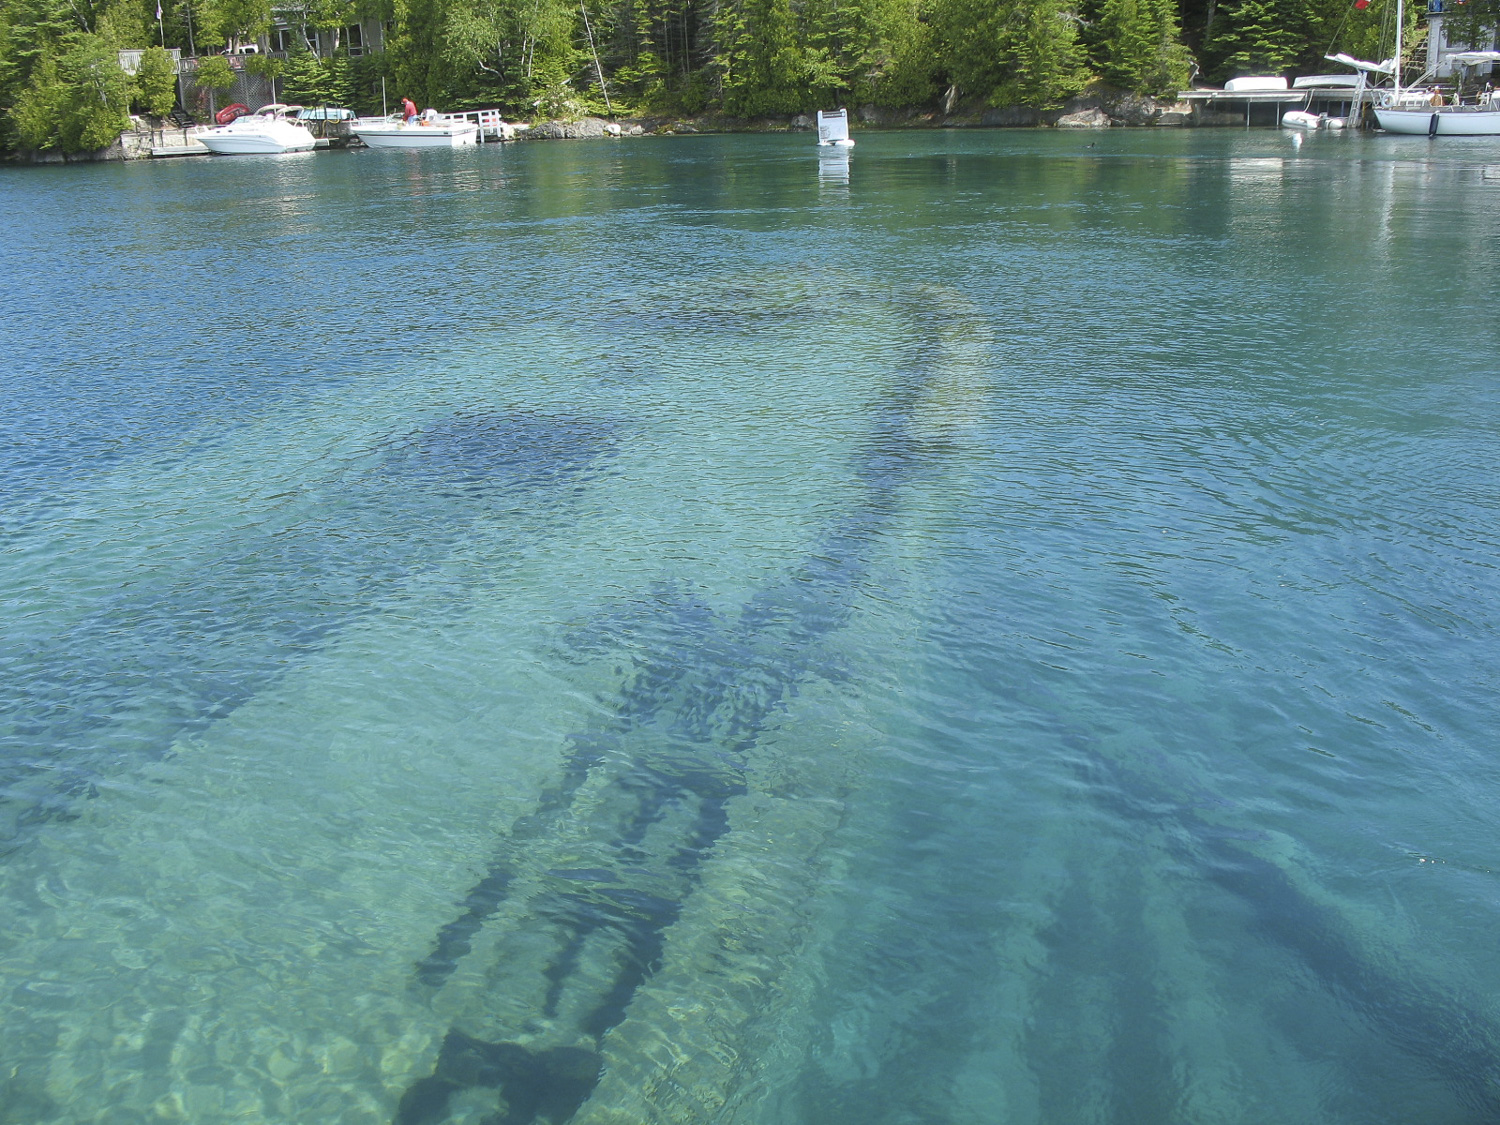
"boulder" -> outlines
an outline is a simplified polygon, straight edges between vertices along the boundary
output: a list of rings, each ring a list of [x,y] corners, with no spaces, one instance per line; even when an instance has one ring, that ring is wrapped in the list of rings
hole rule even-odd
[[[1169,110],[1161,113],[1154,123],[1158,126],[1174,126],[1179,127],[1191,125],[1191,115],[1189,111]]]
[[[789,127],[793,130],[810,130],[814,128],[814,120],[807,115],[802,114],[794,116]]]
[[[1101,110],[1096,108],[1063,115],[1057,119],[1056,125],[1060,128],[1107,128],[1112,124],[1109,116]]]
[[[568,123],[565,129],[565,135],[570,138],[592,139],[604,137],[607,133],[608,123],[604,120],[592,117],[586,117],[573,122]]]

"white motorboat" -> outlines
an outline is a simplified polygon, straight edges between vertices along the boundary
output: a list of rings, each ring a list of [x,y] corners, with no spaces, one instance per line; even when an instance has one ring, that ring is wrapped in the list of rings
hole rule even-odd
[[[275,154],[313,150],[316,141],[312,133],[293,118],[302,107],[277,103],[265,106],[253,113],[238,117],[227,125],[217,126],[196,134],[194,138],[215,154]]]
[[[847,110],[843,108],[832,112],[817,111],[818,146],[852,147],[855,143],[849,136],[849,131]]]
[[[479,127],[476,122],[459,115],[441,115],[429,109],[422,115],[408,122],[397,115],[381,118],[361,118],[354,123],[352,131],[367,145],[373,148],[451,148],[478,144]]]

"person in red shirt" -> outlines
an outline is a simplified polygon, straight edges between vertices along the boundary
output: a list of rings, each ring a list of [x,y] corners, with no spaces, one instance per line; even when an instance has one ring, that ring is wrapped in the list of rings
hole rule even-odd
[[[416,107],[410,98],[402,98],[402,110],[404,121],[409,124],[417,117],[418,112]]]

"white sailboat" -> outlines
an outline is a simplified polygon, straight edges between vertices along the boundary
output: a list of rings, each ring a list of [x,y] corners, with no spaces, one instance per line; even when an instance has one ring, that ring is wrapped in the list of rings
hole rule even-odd
[[[1403,91],[1398,84],[1388,104],[1376,104],[1374,111],[1381,128],[1390,133],[1435,136],[1465,135],[1474,136],[1500,135],[1500,102],[1493,91],[1484,93],[1475,104],[1433,104],[1432,99],[1441,97],[1425,90],[1424,84],[1432,74],[1430,70],[1418,80],[1415,87]],[[1453,52],[1443,57],[1446,62],[1467,65],[1500,62],[1500,51]]]
[[[1500,135],[1500,101],[1493,91],[1487,92],[1474,104],[1445,105],[1440,95],[1424,86],[1436,73],[1439,65],[1433,64],[1412,87],[1403,88],[1401,72],[1403,17],[1402,0],[1396,0],[1395,51],[1393,59],[1381,64],[1367,63],[1342,55],[1325,56],[1360,70],[1362,80],[1366,73],[1390,73],[1393,77],[1393,88],[1383,92],[1373,109],[1380,128],[1393,134],[1439,136],[1458,135],[1481,136]],[[1500,61],[1500,51],[1459,51],[1443,56],[1442,63],[1475,66]]]

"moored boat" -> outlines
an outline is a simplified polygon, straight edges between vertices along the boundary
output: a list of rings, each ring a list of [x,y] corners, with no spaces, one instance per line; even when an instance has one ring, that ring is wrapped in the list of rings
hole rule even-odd
[[[277,103],[265,106],[253,113],[236,117],[227,124],[211,128],[195,135],[195,139],[216,155],[268,155],[312,150],[317,141],[306,127],[295,120],[294,115],[302,107]]]
[[[1403,89],[1399,62],[1401,58],[1402,2],[1397,0],[1395,25],[1394,86],[1374,108],[1375,117],[1381,129],[1394,134],[1437,136],[1483,136],[1500,135],[1500,104],[1489,90],[1474,104],[1446,104],[1439,90],[1425,91],[1422,84],[1439,70],[1436,63],[1411,87]],[[1473,67],[1500,62],[1500,51],[1455,51],[1443,56],[1443,64]]]
[[[1428,104],[1410,104],[1414,99],[1393,97],[1390,104],[1375,105],[1374,112],[1381,129],[1394,134],[1440,136],[1500,136],[1500,102],[1492,91],[1481,96],[1475,104],[1443,104],[1438,96],[1428,95]],[[1465,63],[1465,56],[1470,56],[1473,62],[1500,62],[1500,51],[1458,53],[1447,58]]]
[[[441,148],[460,147],[478,144],[478,124],[464,117],[455,115],[442,115],[430,110],[421,116],[408,121],[397,115],[381,118],[362,118],[353,123],[352,132],[371,148]]]

